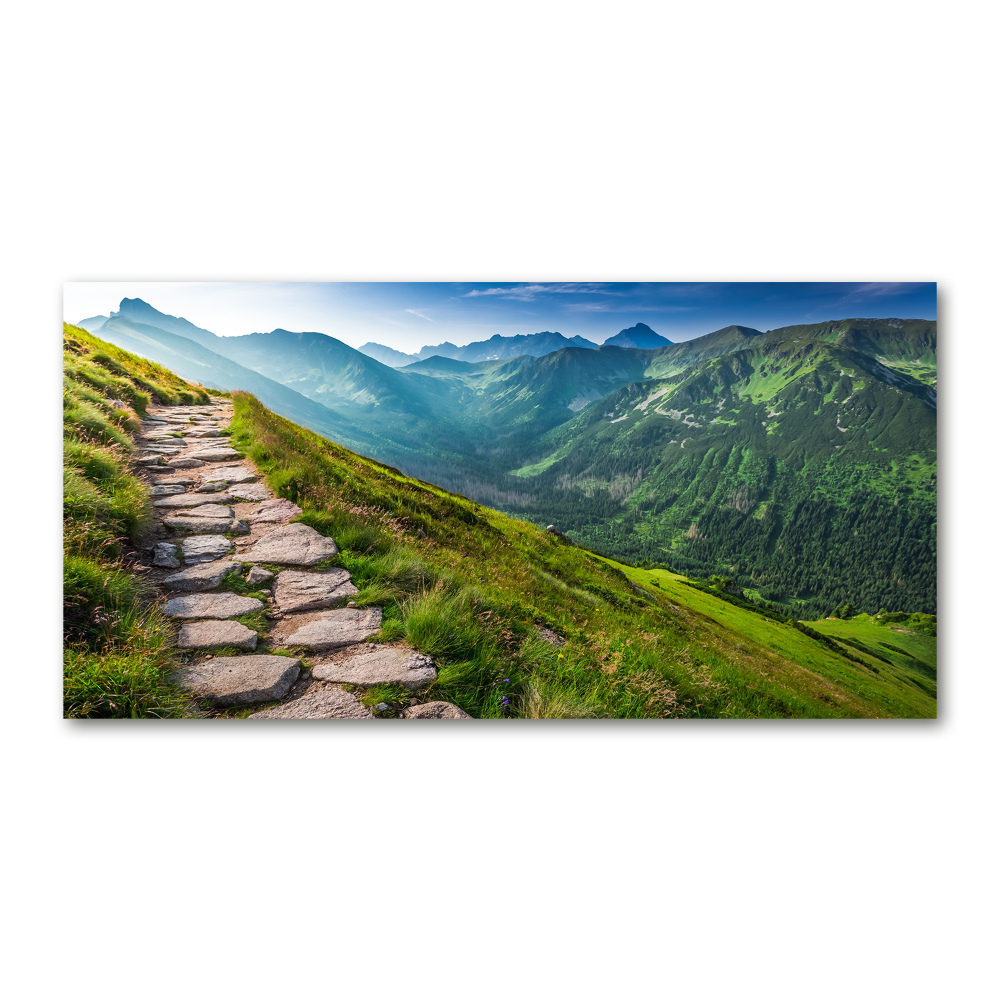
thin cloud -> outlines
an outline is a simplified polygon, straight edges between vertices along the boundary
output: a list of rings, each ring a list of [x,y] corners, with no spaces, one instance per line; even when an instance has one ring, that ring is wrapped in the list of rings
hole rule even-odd
[[[429,322],[434,322],[434,320],[415,309],[405,309],[404,311],[411,314],[416,316]]]
[[[916,290],[919,284],[910,282],[872,282],[856,285],[841,301],[858,300],[865,300],[897,295]]]
[[[512,287],[497,287],[485,289],[475,289],[466,293],[461,297],[473,297],[491,295],[519,301],[531,301],[537,296],[543,294],[587,294],[620,295],[621,293],[609,291],[606,283],[560,283],[556,284],[540,284],[520,285]]]

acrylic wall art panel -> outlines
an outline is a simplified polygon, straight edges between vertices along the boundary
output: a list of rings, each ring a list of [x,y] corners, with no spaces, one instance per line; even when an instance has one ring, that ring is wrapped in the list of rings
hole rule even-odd
[[[72,283],[64,287],[65,607],[64,715],[75,718],[133,717],[362,720],[407,726],[410,719],[933,718],[936,711],[936,285],[925,283],[524,283]]]

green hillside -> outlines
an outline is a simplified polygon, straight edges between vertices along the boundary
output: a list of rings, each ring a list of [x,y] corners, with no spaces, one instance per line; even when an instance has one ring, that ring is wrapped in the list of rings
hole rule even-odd
[[[856,642],[886,655],[820,635],[820,622],[810,634],[785,622],[765,622],[767,611],[733,604],[733,598],[709,586],[698,589],[674,574],[612,563],[545,531],[358,455],[276,415],[249,394],[235,393],[231,443],[254,461],[272,489],[303,507],[299,520],[334,538],[341,552],[332,561],[348,569],[359,589],[358,605],[384,608],[381,642],[401,639],[435,658],[440,674],[426,697],[454,702],[477,718],[644,717],[932,717],[935,713],[931,654],[888,626],[880,628],[890,649],[863,635]],[[185,714],[185,702],[163,679],[178,665],[173,623],[161,615],[135,557],[149,508],[143,472],[130,468],[131,436],[148,402],[199,402],[209,398],[206,390],[73,327],[66,327],[65,690],[65,713],[70,716],[157,717]],[[829,623],[829,628],[861,628],[854,621]],[[372,696],[391,698],[400,692],[378,689]]]
[[[203,388],[190,385],[170,371],[94,337],[81,328],[64,325],[64,535],[64,712],[67,717],[166,717],[181,714],[181,698],[162,681],[174,662],[172,627],[155,606],[155,594],[134,569],[131,546],[140,537],[150,514],[148,488],[129,463],[134,447],[132,438],[150,402],[172,405],[206,402],[210,395]]]
[[[670,377],[633,383],[540,438],[538,452],[528,452],[513,473],[547,498],[540,513],[586,545],[638,561],[661,563],[698,576],[725,573],[769,600],[787,602],[801,616],[816,617],[848,599],[865,611],[900,606],[936,611],[936,418],[932,387],[840,341],[801,339],[766,345],[759,337],[751,348],[705,361]]]
[[[536,528],[351,453],[266,411],[254,398],[236,394],[232,441],[254,460],[272,488],[306,508],[300,519],[334,538],[343,551],[333,561],[349,570],[362,591],[358,603],[385,607],[384,639],[402,637],[436,658],[442,671],[429,696],[455,702],[475,716],[747,717],[934,716],[934,698],[926,689],[910,685],[858,650],[815,639],[789,625],[768,625],[760,615],[683,584],[675,574],[618,566]],[[565,646],[549,645],[537,629],[548,628],[569,640]]]

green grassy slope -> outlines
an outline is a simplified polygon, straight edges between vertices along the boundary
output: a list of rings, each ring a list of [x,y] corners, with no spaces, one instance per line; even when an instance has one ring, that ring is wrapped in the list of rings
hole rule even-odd
[[[867,625],[870,616],[862,615],[856,620],[803,622],[808,627],[838,640],[840,653],[816,641],[789,624],[768,616],[767,611],[755,612],[736,606],[719,596],[690,587],[685,577],[662,569],[644,569],[613,563],[638,584],[732,632],[734,640],[748,647],[757,647],[775,661],[775,670],[782,661],[790,661],[806,672],[835,684],[840,691],[848,691],[876,708],[883,717],[936,717],[936,640],[929,636],[908,636],[914,655],[890,651],[885,644],[902,646],[897,633],[884,626]],[[809,684],[804,675],[797,675],[796,683]]]
[[[427,697],[454,701],[477,717],[817,717],[934,716],[934,698],[855,649],[833,648],[785,625],[769,626],[762,617],[686,586],[673,574],[614,565],[541,530],[352,453],[267,411],[254,397],[236,393],[232,440],[257,463],[272,489],[304,506],[301,520],[334,538],[342,552],[333,561],[350,570],[361,591],[358,604],[385,608],[384,639],[404,638],[437,659],[441,675]],[[549,627],[569,640],[565,646],[549,645],[537,631]]]
[[[134,450],[132,436],[151,401],[172,405],[207,402],[209,394],[153,363],[133,355],[72,326],[64,325],[64,712],[66,717],[165,717],[180,714],[181,699],[162,680],[175,663],[171,626],[155,607],[153,592],[123,557],[150,517],[147,486],[130,472],[129,459]]]

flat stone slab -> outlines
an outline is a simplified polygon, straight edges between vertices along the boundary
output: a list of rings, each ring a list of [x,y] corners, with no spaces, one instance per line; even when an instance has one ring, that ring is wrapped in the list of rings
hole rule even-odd
[[[179,618],[228,618],[258,610],[265,606],[259,600],[231,593],[196,593],[179,596],[167,601],[163,609],[166,615]]]
[[[191,439],[212,438],[220,436],[220,431],[215,428],[205,427],[207,428],[199,428],[185,431],[185,437]]]
[[[178,550],[176,545],[168,542],[161,542],[155,544],[153,552],[153,565],[168,568],[180,568],[180,563],[178,556]]]
[[[455,719],[460,718],[472,718],[470,715],[454,704],[441,701],[435,701],[409,707],[403,711],[403,718]]]
[[[166,463],[169,468],[178,469],[198,468],[203,466],[206,462],[192,458],[178,458]]]
[[[151,487],[150,492],[153,497],[164,497],[172,495],[185,493],[187,487],[177,484],[164,484]]]
[[[160,465],[163,460],[163,455],[152,454],[154,455],[140,455],[135,461],[137,465],[144,466],[155,466]]]
[[[235,484],[252,482],[257,479],[257,475],[243,468],[237,467],[223,467],[214,469],[201,474],[203,479],[206,483],[213,481],[222,481]]]
[[[350,573],[344,569],[337,568],[333,570],[313,572],[290,570],[278,573],[275,589],[275,606],[282,612],[317,610],[336,607],[358,593],[358,589],[350,582]]]
[[[279,621],[271,634],[285,644],[320,651],[332,650],[359,643],[376,634],[381,627],[382,609],[340,609],[318,612],[310,616],[310,621],[300,624],[295,618]]]
[[[274,577],[274,573],[258,566],[252,566],[246,579],[247,583],[252,585],[269,581]]]
[[[241,457],[241,453],[235,449],[228,447],[221,447],[189,453],[190,457],[205,462],[223,461]]]
[[[233,551],[233,547],[230,540],[219,535],[201,535],[184,538],[180,543],[185,565],[193,565],[217,560]]]
[[[231,572],[241,570],[242,564],[234,561],[222,560],[202,563],[188,567],[164,579],[163,583],[168,589],[195,592],[209,590],[219,586],[225,576]]]
[[[154,502],[154,506],[158,508],[173,508],[196,507],[206,504],[206,497],[195,494],[184,493],[183,495],[172,495],[166,496]]]
[[[255,502],[269,499],[269,493],[267,489],[263,484],[257,483],[243,485],[231,485],[228,491],[230,495],[241,500],[249,502]]]
[[[208,503],[204,502],[206,498],[202,497],[202,504],[186,510],[178,511],[177,517],[195,517],[224,518],[231,519],[234,517],[232,507],[227,506],[223,503]]]
[[[172,675],[173,681],[197,698],[210,700],[215,706],[222,707],[279,699],[286,694],[299,675],[302,661],[283,656],[263,654],[254,654],[232,657],[215,657],[198,666],[184,668]]]
[[[184,624],[179,631],[177,642],[178,648],[189,649],[203,649],[215,647],[231,646],[246,651],[255,650],[258,639],[257,633],[238,622],[225,620],[201,621]]]
[[[314,529],[304,524],[293,524],[274,529],[240,556],[246,562],[258,562],[282,565],[309,566],[337,553],[337,548],[333,540],[322,535]]]
[[[371,719],[374,715],[353,695],[339,688],[322,684],[312,684],[304,695],[276,708],[255,713],[247,718],[268,719]]]
[[[195,484],[196,480],[179,476],[170,476],[172,477],[162,479],[159,485],[182,486],[187,487]],[[157,487],[153,487],[155,490]]]
[[[223,533],[246,534],[250,532],[250,526],[246,521],[238,519],[229,520],[210,517],[194,517],[176,516],[164,518],[162,523],[167,527],[173,530],[188,530],[201,533]]]
[[[302,509],[286,498],[274,498],[263,501],[256,511],[246,517],[253,523],[286,523],[292,518],[302,513]]]
[[[377,645],[365,645],[358,648],[347,651],[329,660],[316,664],[312,672],[314,679],[340,683],[348,683],[365,687],[381,684],[396,684],[407,690],[414,691],[427,686],[437,678],[437,672],[431,657],[404,647]],[[293,636],[288,642],[296,645]]]

